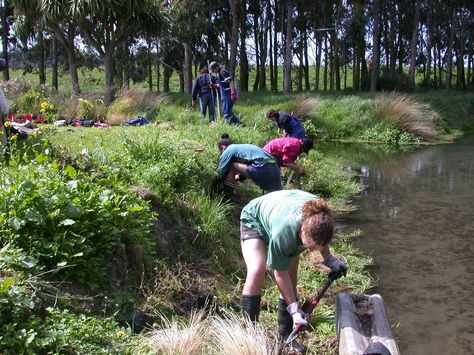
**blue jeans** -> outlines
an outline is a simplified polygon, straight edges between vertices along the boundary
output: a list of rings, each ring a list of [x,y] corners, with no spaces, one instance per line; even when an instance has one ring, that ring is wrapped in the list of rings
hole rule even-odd
[[[231,99],[230,96],[224,95],[221,98],[222,107],[222,111],[224,115],[224,122],[226,123],[235,124],[239,124],[241,123],[238,117],[235,116],[232,111],[233,105],[234,104]]]
[[[209,111],[209,121],[212,122],[216,119],[214,118],[215,114],[215,97],[213,100],[212,95],[210,92],[199,96],[200,106],[200,114],[202,118],[206,118],[207,107]]]

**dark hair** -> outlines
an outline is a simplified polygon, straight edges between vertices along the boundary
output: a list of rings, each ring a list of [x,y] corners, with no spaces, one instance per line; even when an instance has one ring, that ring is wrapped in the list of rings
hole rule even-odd
[[[221,137],[218,142],[218,148],[220,149],[221,146],[228,146],[232,144],[232,140],[230,138],[229,134],[225,133],[224,133],[220,135],[222,136]]]
[[[218,68],[219,67],[219,63],[215,61],[214,61],[212,62],[211,62],[209,66],[209,70],[213,70]]]
[[[303,150],[306,153],[308,153],[309,150],[313,148],[313,142],[311,138],[304,138],[303,140],[302,138]]]
[[[269,118],[273,117],[278,118],[279,116],[279,112],[276,110],[272,108],[266,113],[266,117]]]
[[[332,216],[332,210],[328,203],[321,199],[315,199],[306,202],[303,206],[302,211],[302,227],[301,225],[303,243],[308,244],[315,243],[319,245],[327,245],[332,239],[334,232],[334,224]]]

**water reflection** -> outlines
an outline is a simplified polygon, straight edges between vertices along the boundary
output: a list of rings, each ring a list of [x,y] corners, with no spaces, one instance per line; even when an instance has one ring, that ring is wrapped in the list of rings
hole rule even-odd
[[[473,249],[474,225],[474,136],[451,145],[424,147],[407,152],[379,151],[373,147],[354,147],[355,151],[349,146],[336,148],[337,154],[350,162],[350,169],[357,171],[364,188],[358,201],[359,209],[348,216],[337,228],[347,233],[359,228],[363,234],[357,245],[364,251],[374,256],[380,290],[385,299],[391,322],[401,324],[394,332],[400,339],[400,347],[403,354],[474,354],[474,297],[474,258]],[[326,153],[331,154],[329,148]]]

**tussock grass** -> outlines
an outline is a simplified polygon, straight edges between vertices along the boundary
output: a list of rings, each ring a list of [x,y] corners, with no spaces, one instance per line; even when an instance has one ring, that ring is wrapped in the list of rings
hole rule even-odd
[[[175,355],[179,354],[188,355],[197,355],[202,354],[207,342],[209,335],[207,329],[207,323],[202,312],[193,312],[188,320],[170,320],[162,315],[161,319],[163,324],[162,328],[151,331],[148,335],[148,343],[158,354]]]
[[[118,124],[130,118],[137,116],[141,116],[152,119],[160,109],[160,108],[165,107],[171,103],[170,99],[167,95],[148,92],[144,92],[138,89],[133,89],[129,90],[122,90],[117,98],[108,108],[107,117],[108,122],[112,124]]]
[[[303,95],[296,98],[296,99],[293,103],[291,108],[291,112],[302,121],[305,121],[313,117],[314,115],[315,108],[318,102],[317,98],[308,94],[307,95]]]
[[[396,92],[378,94],[373,101],[373,114],[375,119],[380,122],[386,122],[402,131],[417,137],[427,140],[432,140],[437,135],[438,131],[437,125],[440,120],[439,115],[427,105],[422,103],[407,95]]]
[[[251,355],[274,355],[279,354],[279,345],[272,339],[276,339],[276,334],[269,336],[265,331],[263,327],[259,324],[255,325],[247,319],[243,320],[234,315],[229,315],[224,318],[214,317],[210,319],[210,324],[213,346],[216,354]]]

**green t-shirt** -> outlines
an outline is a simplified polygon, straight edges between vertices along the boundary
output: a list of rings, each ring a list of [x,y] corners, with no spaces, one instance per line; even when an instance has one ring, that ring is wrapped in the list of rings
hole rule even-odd
[[[253,200],[244,207],[241,213],[241,220],[243,224],[252,229],[258,231],[263,240],[268,245],[267,266],[275,270],[287,270],[290,266],[291,258],[298,255],[304,250],[299,235],[301,224],[302,212],[302,208],[305,202],[319,198],[319,197],[304,191],[298,190],[282,190],[267,194]]]
[[[225,175],[227,172],[231,163],[235,160],[239,161],[252,162],[276,162],[275,158],[267,152],[261,148],[257,146],[249,144],[230,144],[227,148],[222,154],[219,161],[219,165],[217,169],[217,173],[221,176]]]

